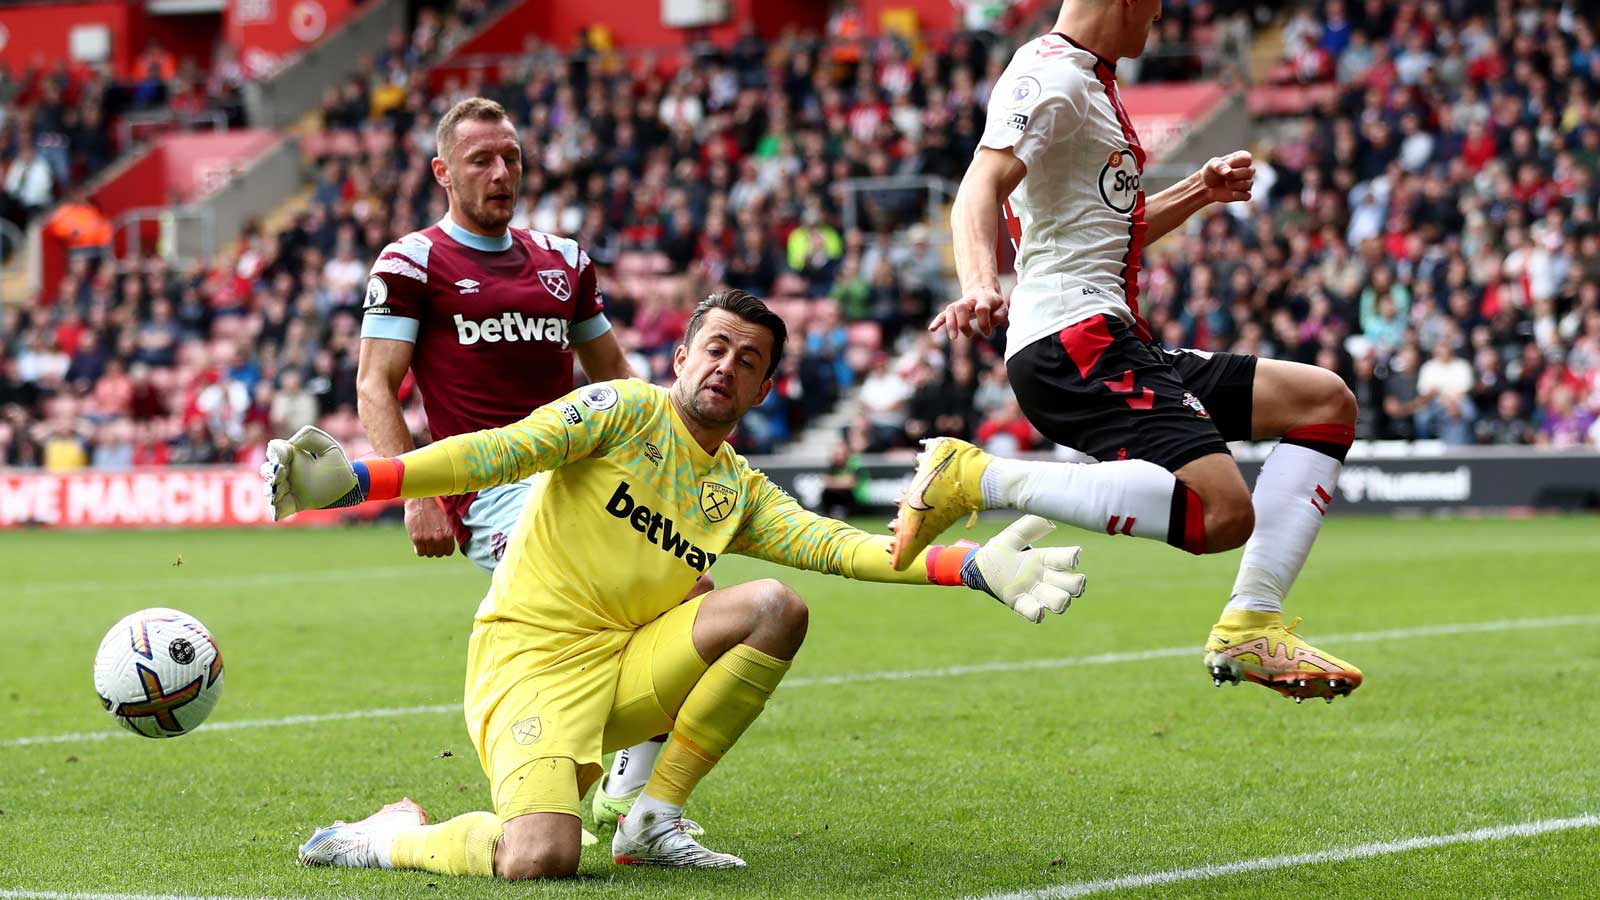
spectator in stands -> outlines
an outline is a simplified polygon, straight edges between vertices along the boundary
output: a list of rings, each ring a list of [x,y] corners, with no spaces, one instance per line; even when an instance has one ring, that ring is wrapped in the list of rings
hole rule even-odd
[[[819,510],[828,516],[842,519],[857,516],[868,507],[870,500],[867,493],[870,485],[870,476],[866,470],[859,454],[854,452],[846,441],[841,440],[831,449],[828,469],[825,475]]]
[[[1387,415],[1384,402],[1384,383],[1378,372],[1377,352],[1369,349],[1354,358],[1351,379],[1347,382],[1356,399],[1358,411],[1356,423],[1356,438],[1362,440],[1373,440],[1385,436]]]
[[[999,407],[990,413],[978,427],[975,437],[976,443],[991,454],[1013,456],[1037,448],[1041,439],[1023,414],[1019,403],[1012,395]]]
[[[1503,390],[1496,400],[1494,414],[1479,420],[1475,427],[1475,436],[1478,443],[1497,445],[1522,445],[1534,443],[1537,432],[1533,425],[1524,415],[1521,395],[1513,390]]]
[[[92,451],[92,468],[99,470],[122,470],[133,467],[135,457],[133,436],[134,428],[132,423],[124,419],[99,424],[95,430]]]
[[[1571,386],[1563,383],[1555,386],[1551,392],[1548,408],[1544,415],[1535,440],[1538,445],[1558,449],[1569,449],[1583,444],[1589,440],[1589,433],[1596,420],[1595,414],[1578,406],[1575,392]]]
[[[1414,421],[1415,414],[1422,408],[1424,401],[1420,396],[1418,380],[1421,357],[1415,345],[1406,344],[1390,359],[1389,372],[1383,384],[1384,411],[1388,426],[1387,438],[1409,440],[1417,436]]]
[[[55,179],[47,162],[37,152],[32,139],[24,138],[17,155],[6,169],[4,181],[4,189],[8,204],[4,217],[12,220],[20,226],[25,226],[52,202]]]
[[[790,233],[787,243],[787,260],[789,269],[805,279],[812,294],[822,295],[831,290],[835,273],[844,251],[842,239],[837,230],[825,222],[819,202],[812,201],[802,217],[801,225]]]
[[[1433,346],[1432,357],[1419,366],[1417,384],[1419,407],[1414,414],[1415,436],[1419,438],[1438,438],[1455,445],[1471,443],[1471,423],[1477,412],[1469,396],[1474,383],[1473,365],[1458,355],[1447,340],[1439,340]]]
[[[273,435],[292,434],[305,425],[316,424],[318,410],[316,398],[304,389],[302,372],[296,368],[288,368],[281,374],[279,385],[271,401],[269,416],[269,430]]]
[[[893,367],[887,354],[878,354],[862,383],[858,399],[872,429],[873,446],[880,448],[900,446],[911,399],[914,389],[911,383]]]

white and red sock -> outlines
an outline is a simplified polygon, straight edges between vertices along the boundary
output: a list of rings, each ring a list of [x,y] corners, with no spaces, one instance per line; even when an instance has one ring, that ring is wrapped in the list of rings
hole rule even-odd
[[[1245,548],[1239,572],[1226,609],[1281,612],[1283,601],[1305,563],[1333,497],[1343,462],[1354,437],[1352,426],[1327,424],[1291,429],[1265,461],[1252,494],[1256,527]]]
[[[1205,551],[1203,506],[1198,495],[1166,469],[1147,461],[1131,459],[1097,463],[1062,463],[995,458],[982,477],[984,507],[1015,509],[1093,530],[1158,540],[1197,554]]]

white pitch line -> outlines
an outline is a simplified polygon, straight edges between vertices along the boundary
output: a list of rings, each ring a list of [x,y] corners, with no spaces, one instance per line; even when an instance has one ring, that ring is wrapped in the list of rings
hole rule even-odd
[[[131,590],[196,589],[267,586],[308,582],[355,581],[385,578],[469,575],[470,571],[463,568],[439,566],[411,566],[404,565],[338,570],[309,570],[241,575],[211,575],[175,576],[137,580],[110,580],[100,579],[46,582],[22,585],[15,588],[19,595],[28,596],[113,590],[124,592]]]
[[[177,894],[155,895],[151,894],[79,892],[42,891],[11,889],[0,889],[0,900],[292,900],[292,898],[246,897],[226,897],[199,895]]]
[[[1423,836],[1394,841],[1372,843],[1308,853],[1276,856],[1185,869],[1133,874],[1110,879],[1074,883],[1039,889],[981,896],[980,900],[1068,900],[1089,895],[1189,881],[1204,880],[1246,873],[1368,858],[1453,845],[1535,836],[1558,831],[1600,827],[1600,815],[1583,815],[1574,817],[1481,828],[1447,835]]]
[[[291,716],[278,718],[223,721],[205,725],[205,731],[209,732],[298,725],[345,720],[387,718],[454,712],[459,714],[463,711],[460,703],[393,708],[386,708]],[[110,727],[102,731],[17,738],[0,741],[0,747],[107,740],[111,738],[132,737],[131,733]]]
[[[1197,647],[1187,646],[1073,657],[998,661],[969,665],[911,670],[867,672],[786,679],[782,687],[792,689],[848,684],[956,677],[978,674],[1069,668],[1199,655]],[[1355,643],[1437,636],[1600,625],[1600,614],[1534,618],[1448,624],[1401,629],[1329,635],[1319,639],[1334,643]],[[210,732],[372,718],[387,718],[461,711],[459,703],[351,711],[261,719],[223,721],[204,725],[204,732]],[[0,748],[99,740],[132,735],[109,727],[101,731],[0,739]]]
[[[782,682],[782,688],[792,688],[881,681],[894,681],[962,676],[974,674],[1063,668],[1131,662],[1192,655],[1200,657],[1200,648],[1194,645],[1076,657],[1005,661],[916,670],[856,673],[788,679]],[[1600,625],[1600,615],[1576,615],[1559,617],[1515,619],[1473,623],[1461,623],[1390,630],[1328,635],[1317,639],[1331,644],[1373,642],[1385,640],[1562,627]]]

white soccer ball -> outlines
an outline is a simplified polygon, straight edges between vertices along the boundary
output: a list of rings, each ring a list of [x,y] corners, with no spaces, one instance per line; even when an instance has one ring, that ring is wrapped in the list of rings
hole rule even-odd
[[[195,618],[174,609],[152,608],[128,615],[111,628],[100,644],[94,664],[94,684],[102,705],[121,725],[142,736],[157,738],[176,737],[197,728],[206,718],[223,692],[223,660],[210,632]]]

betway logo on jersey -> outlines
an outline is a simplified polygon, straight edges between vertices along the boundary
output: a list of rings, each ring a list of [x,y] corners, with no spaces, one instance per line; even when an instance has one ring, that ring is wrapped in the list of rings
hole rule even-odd
[[[558,342],[563,350],[569,345],[569,320],[557,317],[526,318],[517,312],[506,312],[500,316],[479,321],[468,320],[460,314],[453,316],[460,344],[470,346],[482,341],[486,343],[528,341],[541,341]]]
[[[708,552],[690,542],[680,533],[676,532],[674,520],[644,505],[636,503],[629,493],[630,484],[624,481],[619,484],[606,506],[606,510],[610,515],[628,522],[634,530],[646,536],[647,540],[664,552],[677,556],[698,572],[703,572],[715,562],[717,554]]]

